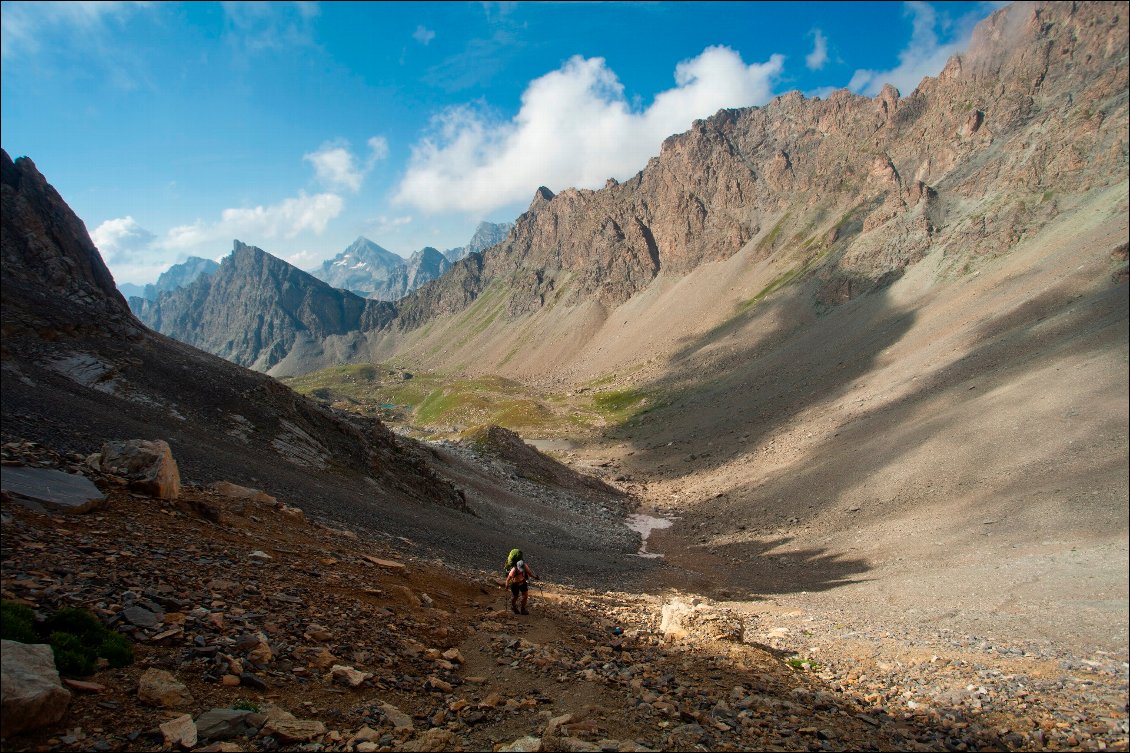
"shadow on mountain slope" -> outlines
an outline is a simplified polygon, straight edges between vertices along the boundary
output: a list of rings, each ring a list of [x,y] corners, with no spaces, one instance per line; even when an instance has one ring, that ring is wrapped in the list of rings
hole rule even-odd
[[[931,301],[912,312],[893,302],[890,289],[858,299],[821,317],[804,316],[806,290],[801,286],[765,304],[721,342],[710,333],[685,346],[670,364],[674,373],[643,389],[670,398],[608,435],[633,449],[624,469],[657,480],[660,501],[668,496],[682,518],[671,530],[658,532],[650,549],[668,555],[668,582],[717,594],[733,591],[761,594],[828,590],[868,571],[874,551],[930,537],[942,549],[963,542],[975,550],[984,520],[1008,516],[1011,541],[1054,521],[1064,532],[1124,528],[1118,508],[1125,477],[1125,412],[1100,408],[1118,405],[1119,368],[1124,403],[1128,303],[1126,285],[1064,279],[1016,305],[983,306],[962,311],[966,323],[921,318]],[[1088,488],[1087,515],[1059,493],[1060,488]],[[735,342],[758,325],[765,331],[743,347]],[[693,375],[714,374],[696,386]],[[1023,275],[1014,275],[1011,284],[1023,287]]]

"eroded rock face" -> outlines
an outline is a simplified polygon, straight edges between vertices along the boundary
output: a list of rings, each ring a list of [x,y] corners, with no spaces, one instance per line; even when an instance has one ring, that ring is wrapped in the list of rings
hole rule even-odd
[[[72,694],[62,687],[51,647],[46,644],[25,644],[3,639],[0,654],[0,666],[2,670],[0,692],[3,734],[7,736],[55,723],[64,716]]]

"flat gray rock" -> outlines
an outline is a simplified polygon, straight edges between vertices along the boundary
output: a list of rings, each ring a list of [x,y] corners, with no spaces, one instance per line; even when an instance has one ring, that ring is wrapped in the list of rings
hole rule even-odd
[[[35,503],[31,507],[49,511],[72,513],[83,513],[99,508],[105,503],[106,497],[87,477],[51,469],[4,466],[0,468],[0,488],[20,501]]]

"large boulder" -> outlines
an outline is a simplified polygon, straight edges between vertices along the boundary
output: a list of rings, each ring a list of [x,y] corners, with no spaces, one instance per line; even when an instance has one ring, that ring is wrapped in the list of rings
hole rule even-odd
[[[243,709],[221,708],[213,708],[199,716],[195,721],[200,741],[224,740],[235,737],[250,736],[257,733],[259,726],[253,719],[254,715],[251,711]]]
[[[0,675],[1,721],[4,737],[58,722],[64,716],[72,694],[62,686],[51,648],[48,644],[25,644],[3,639],[0,643]]]
[[[130,440],[109,442],[103,445],[98,462],[99,468],[104,472],[124,477],[129,480],[131,489],[157,498],[174,500],[179,496],[180,486],[179,471],[168,444],[162,440]]]

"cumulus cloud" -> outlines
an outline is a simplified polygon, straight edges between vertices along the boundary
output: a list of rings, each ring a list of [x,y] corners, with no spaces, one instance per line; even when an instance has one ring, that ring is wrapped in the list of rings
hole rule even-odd
[[[962,51],[967,45],[976,19],[971,13],[954,23],[947,15],[941,15],[928,3],[915,1],[905,3],[905,12],[912,17],[912,35],[908,46],[898,54],[899,65],[889,70],[883,71],[860,69],[855,71],[848,85],[852,91],[872,96],[879,93],[887,82],[891,84],[904,94],[913,91],[925,76],[936,76],[944,67],[949,57]],[[939,39],[939,31],[952,33],[951,41],[944,43]]]
[[[378,161],[387,157],[389,150],[387,140],[381,136],[375,136],[368,139],[369,155],[363,165],[350,151],[347,142],[341,141],[324,143],[317,151],[305,154],[303,158],[314,166],[316,178],[328,189],[335,191],[346,190],[355,193],[360,189],[365,176]]]
[[[413,34],[413,38],[423,45],[427,46],[436,36],[436,32],[421,25],[419,25]]]
[[[772,97],[772,86],[782,70],[783,57],[775,54],[766,62],[746,65],[736,51],[720,46],[707,48],[699,56],[677,64],[674,87],[658,94],[650,106],[642,110],[632,109],[615,74],[602,59],[574,56],[559,69],[532,81],[523,94],[519,113],[508,121],[499,120],[478,107],[464,105],[446,109],[433,119],[431,133],[413,146],[409,166],[394,200],[430,212],[456,210],[479,215],[517,201],[528,200],[539,185],[601,187],[608,177],[627,178],[642,168],[667,136],[686,130],[694,119],[709,116],[723,108],[762,104]]]
[[[340,214],[344,207],[344,201],[339,195],[332,193],[309,195],[301,192],[298,197],[288,198],[274,205],[223,209],[219,222],[198,221],[192,224],[177,226],[169,230],[161,245],[171,249],[189,249],[216,243],[227,243],[236,237],[254,244],[262,239],[293,238],[303,232],[322,233],[329,222]]]
[[[819,70],[823,68],[828,59],[827,40],[823,33],[820,29],[813,29],[811,35],[813,38],[813,49],[805,58],[805,65],[810,70]]]
[[[328,188],[336,190],[348,190],[355,192],[360,189],[364,176],[363,171],[356,165],[352,154],[343,146],[323,145],[319,150],[304,155],[303,159],[312,163],[317,179]]]
[[[136,222],[132,216],[126,216],[121,218],[111,219],[103,222],[91,232],[90,236],[103,258],[108,264],[133,262],[139,260],[152,246],[157,236]]]

